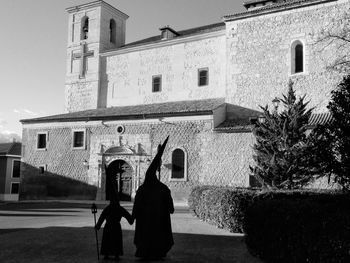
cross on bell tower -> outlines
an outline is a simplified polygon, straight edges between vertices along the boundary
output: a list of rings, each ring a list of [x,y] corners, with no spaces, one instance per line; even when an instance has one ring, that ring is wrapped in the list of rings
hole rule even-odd
[[[87,45],[86,43],[82,43],[81,45],[81,49],[80,53],[77,53],[73,54],[73,59],[75,60],[79,59],[80,60],[80,64],[79,77],[81,78],[85,77],[85,76],[87,69],[87,63],[88,57],[93,57],[94,55],[94,51],[88,51]]]

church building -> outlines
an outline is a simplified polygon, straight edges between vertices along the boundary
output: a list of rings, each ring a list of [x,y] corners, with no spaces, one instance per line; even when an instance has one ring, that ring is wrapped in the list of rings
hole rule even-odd
[[[201,184],[247,187],[251,185],[249,166],[252,162],[254,138],[252,134],[252,123],[261,113],[259,106],[272,105],[272,100],[287,92],[289,79],[293,81],[298,96],[306,95],[310,107],[316,107],[309,125],[324,121],[328,115],[326,107],[330,98],[330,93],[342,79],[341,73],[329,69],[330,63],[344,54],[335,44],[323,46],[318,41],[326,29],[336,22],[341,22],[350,5],[348,0],[251,0],[244,3],[246,12],[224,15],[218,23],[189,29],[181,30],[167,26],[161,27],[158,35],[131,43],[125,43],[126,25],[128,15],[101,0],[65,9],[68,13],[68,41],[66,58],[65,107],[66,112],[58,115],[23,120],[21,179],[31,176],[44,176],[44,171],[59,176],[71,178],[97,187],[96,200],[107,200],[110,187],[106,179],[106,167],[114,165],[114,177],[118,182],[118,190],[125,200],[132,198],[143,180],[146,169],[157,151],[157,147],[169,134],[169,141],[165,150],[159,176],[161,181],[168,185],[175,200],[186,200],[192,187]]]

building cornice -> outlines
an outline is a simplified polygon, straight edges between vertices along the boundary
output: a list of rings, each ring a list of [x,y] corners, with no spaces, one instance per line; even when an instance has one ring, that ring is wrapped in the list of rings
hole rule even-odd
[[[21,155],[17,155],[5,154],[0,154],[0,157],[8,157],[21,158]]]
[[[68,122],[79,122],[102,121],[114,121],[133,120],[156,119],[168,117],[183,117],[194,116],[211,115],[213,114],[211,110],[205,110],[207,111],[195,112],[187,112],[167,113],[163,113],[141,114],[134,114],[119,116],[111,115],[101,116],[79,117],[74,117],[61,119],[57,118],[53,119],[35,120],[31,119],[25,120],[20,120],[21,124],[40,123],[45,123]]]
[[[79,121],[65,121],[67,122],[62,121],[39,123],[23,123],[23,129],[45,129],[46,127],[55,128],[60,128],[64,127],[65,128],[69,127],[80,128],[103,126],[109,127],[110,126],[114,126],[139,123],[140,124],[158,123],[161,124],[170,124],[174,122],[189,121],[200,121],[205,120],[212,121],[213,117],[212,113],[207,115],[185,116],[176,116],[156,118],[143,119],[117,120],[101,120]]]
[[[254,17],[261,16],[274,13],[286,11],[299,8],[302,8],[315,5],[324,4],[330,2],[336,2],[340,0],[298,0],[300,1],[289,2],[291,3],[277,4],[260,8],[254,9],[253,10],[241,13],[229,15],[227,15],[222,18],[224,22],[227,22],[241,20]]]
[[[111,56],[134,52],[140,51],[157,48],[175,45],[184,43],[197,41],[215,37],[224,36],[226,32],[226,30],[219,30],[212,32],[208,33],[204,33],[190,36],[182,36],[184,37],[179,36],[169,40],[158,40],[154,42],[147,44],[142,44],[134,46],[121,48],[115,50],[107,51],[104,52],[99,55],[105,57]]]
[[[116,12],[125,19],[128,19],[129,17],[128,15],[117,9],[111,5],[107,3],[102,0],[97,0],[99,1],[96,1],[71,7],[65,9],[69,13],[74,13],[79,11],[97,7],[99,6],[103,6],[110,10],[114,12]]]

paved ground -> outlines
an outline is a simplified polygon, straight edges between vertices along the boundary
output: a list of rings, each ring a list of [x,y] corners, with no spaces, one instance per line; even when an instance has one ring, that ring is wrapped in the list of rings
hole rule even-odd
[[[47,202],[21,203],[0,203],[0,263],[25,263],[78,262],[86,263],[97,262],[95,235],[92,227],[94,220],[89,208],[91,203],[65,203]],[[177,205],[175,213],[172,217],[172,223],[175,245],[169,253],[167,258],[160,262],[226,262],[259,263],[260,261],[250,255],[247,250],[242,235],[230,233],[203,222],[192,216],[187,207]],[[141,262],[134,257],[135,248],[133,244],[134,225],[130,226],[123,218],[122,223],[124,246],[124,255],[120,262]],[[131,210],[132,204],[123,203],[123,206]],[[98,216],[105,204],[100,203],[98,212]],[[99,241],[103,232],[99,231]],[[113,261],[99,260],[104,263]]]

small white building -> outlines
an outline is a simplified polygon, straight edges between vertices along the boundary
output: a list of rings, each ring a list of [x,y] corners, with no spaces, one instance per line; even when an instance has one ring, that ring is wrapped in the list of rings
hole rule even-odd
[[[21,143],[15,142],[10,143],[0,143],[0,200],[5,201],[17,201],[19,196],[20,184],[20,176],[21,154]]]

